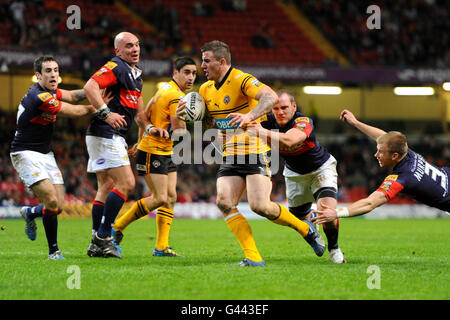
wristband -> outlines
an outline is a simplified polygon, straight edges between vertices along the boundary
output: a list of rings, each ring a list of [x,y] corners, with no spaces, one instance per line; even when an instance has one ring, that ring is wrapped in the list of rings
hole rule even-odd
[[[337,218],[344,218],[349,217],[349,212],[347,207],[342,207],[344,208],[339,208],[335,211],[337,211]]]
[[[151,129],[155,127],[153,126],[155,125],[149,124],[145,127],[145,131],[150,135],[151,135]]]
[[[102,120],[104,120],[109,116],[111,112],[107,105],[105,104],[103,104],[100,108],[96,110],[95,114]]]

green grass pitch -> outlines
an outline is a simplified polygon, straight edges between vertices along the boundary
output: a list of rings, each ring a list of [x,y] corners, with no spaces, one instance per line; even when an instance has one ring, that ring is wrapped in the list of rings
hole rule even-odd
[[[327,251],[321,258],[315,256],[311,248],[295,231],[263,220],[250,220],[257,245],[267,264],[265,268],[243,268],[229,265],[243,260],[241,249],[223,220],[201,220],[175,219],[171,231],[171,246],[186,258],[168,258],[152,257],[156,231],[155,220],[145,218],[131,224],[125,231],[122,246],[124,259],[89,258],[85,253],[90,240],[91,221],[87,219],[59,219],[59,245],[66,259],[61,261],[48,261],[46,241],[42,221],[37,221],[38,233],[36,241],[29,241],[24,232],[24,221],[19,219],[8,219],[0,220],[4,230],[0,230],[0,299],[63,300],[111,300],[313,300],[330,299],[369,300],[446,300],[450,298],[450,254],[450,219],[398,219],[386,220],[342,219],[340,226],[340,245],[349,263],[335,266],[329,259]]]

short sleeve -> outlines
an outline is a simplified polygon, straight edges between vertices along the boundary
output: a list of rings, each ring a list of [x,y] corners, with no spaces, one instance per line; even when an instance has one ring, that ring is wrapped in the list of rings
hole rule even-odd
[[[313,130],[313,128],[309,117],[298,117],[294,119],[294,124],[293,128],[299,129],[300,130],[304,132],[308,138],[309,138]]]
[[[242,82],[240,88],[242,93],[247,96],[251,98],[255,98],[258,93],[265,85],[266,84],[261,83],[258,79],[253,76],[249,74],[245,74],[240,78],[242,78]]]
[[[404,189],[404,185],[400,182],[401,180],[398,175],[388,175],[384,180],[380,186],[377,190],[378,191],[383,192],[388,200],[388,201],[393,199],[400,191]]]
[[[110,61],[107,63],[102,67],[92,76],[91,75],[91,79],[95,80],[99,85],[101,90],[102,89],[103,89],[111,86],[116,84],[117,82],[117,78],[113,70],[117,67],[117,63]]]

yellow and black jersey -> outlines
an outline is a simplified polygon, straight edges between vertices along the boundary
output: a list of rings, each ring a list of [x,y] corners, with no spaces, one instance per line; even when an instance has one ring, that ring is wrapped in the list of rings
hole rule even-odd
[[[220,129],[225,130],[234,130],[236,127],[231,128],[228,124],[231,119],[225,117],[231,113],[247,113],[257,106],[258,101],[254,98],[257,94],[265,85],[257,80],[255,77],[236,68],[231,68],[224,77],[220,84],[213,81],[207,81],[200,87],[199,92],[204,98],[209,115],[215,119],[216,126]],[[257,154],[266,152],[270,150],[266,143],[257,137],[251,137],[244,131],[240,130],[236,130],[236,135],[224,143],[223,150],[224,148],[223,156]]]
[[[176,108],[181,98],[185,96],[185,94],[179,87],[175,81],[171,80],[170,82],[161,84],[159,89],[152,99],[152,103],[147,110],[147,116],[151,123],[156,127],[162,128],[170,131],[171,127],[171,117],[176,117]],[[173,141],[170,139],[163,139],[165,138],[149,135],[145,131],[138,146],[139,150],[152,154],[167,155],[171,155],[173,150]]]

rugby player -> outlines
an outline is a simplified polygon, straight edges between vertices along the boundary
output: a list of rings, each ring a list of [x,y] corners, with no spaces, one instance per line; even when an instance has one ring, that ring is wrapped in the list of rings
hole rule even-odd
[[[173,151],[173,140],[162,137],[152,136],[140,130],[140,141],[137,147],[136,160],[136,167],[138,175],[143,176],[151,192],[150,196],[139,200],[122,216],[116,221],[113,227],[115,241],[119,245],[123,237],[123,231],[130,223],[148,214],[158,207],[156,215],[157,236],[153,256],[180,257],[169,245],[169,235],[174,215],[174,207],[177,197],[176,189],[177,177],[177,169],[171,158]],[[195,81],[197,73],[197,67],[195,61],[189,57],[180,57],[174,61],[173,78],[167,83],[163,83],[147,105],[146,114],[153,125],[171,132],[177,131],[180,135],[186,128],[185,122],[177,118],[175,111],[180,100],[185,96],[185,92],[191,89]]]
[[[272,185],[270,178],[271,174],[269,168],[269,146],[257,137],[250,137],[245,130],[247,124],[271,110],[272,106],[278,102],[278,98],[275,92],[268,86],[260,82],[253,76],[231,66],[231,54],[228,45],[216,40],[207,43],[201,48],[202,56],[202,62],[201,67],[208,81],[201,85],[199,92],[203,97],[207,108],[206,117],[203,121],[209,124],[215,123],[221,130],[233,130],[234,135],[223,143],[223,161],[217,173],[217,204],[223,215],[226,223],[240,244],[245,254],[245,259],[236,265],[243,266],[264,266],[265,262],[257,249],[250,225],[237,208],[238,202],[246,189],[249,206],[254,212],[277,224],[290,227],[299,232],[312,247],[318,256],[322,256],[325,248],[323,239],[308,220],[303,222],[292,214],[283,206],[271,201],[270,196]],[[184,119],[185,113],[185,102],[181,101],[177,109],[177,115],[180,119]],[[258,164],[251,164],[249,159],[257,159]]]
[[[167,132],[152,126],[145,117],[142,95],[142,85],[141,70],[137,67],[140,57],[140,45],[139,40],[134,34],[127,32],[121,32],[114,38],[114,48],[116,56],[109,61],[94,74],[87,82],[84,87],[88,99],[97,110],[96,115],[91,121],[86,134],[86,143],[89,156],[87,172],[96,173],[98,188],[92,208],[93,231],[92,238],[87,254],[92,257],[112,257],[121,258],[120,248],[116,247],[111,236],[111,226],[127,198],[128,194],[135,186],[135,178],[130,165],[125,138],[127,132],[135,118],[139,126],[149,134],[168,136]],[[101,99],[101,90],[112,93],[113,98],[109,104],[105,104]]]
[[[338,218],[352,217],[365,214],[393,199],[400,192],[411,195],[418,201],[431,207],[450,212],[450,202],[449,187],[450,167],[438,167],[427,162],[424,157],[409,148],[405,135],[396,131],[386,132],[380,129],[361,122],[348,110],[342,110],[340,119],[347,122],[377,142],[377,151],[374,155],[381,167],[386,167],[392,170],[392,174],[388,175],[377,189],[366,198],[357,201],[346,207],[336,209],[330,208],[314,211],[319,215],[311,220],[320,223],[324,223],[332,221]]]
[[[16,132],[11,144],[10,156],[13,165],[24,185],[32,191],[43,204],[32,207],[21,207],[20,212],[26,223],[25,231],[29,239],[36,240],[36,217],[42,217],[49,249],[48,259],[59,260],[64,258],[57,244],[58,221],[57,216],[64,208],[64,184],[62,175],[56,163],[54,155],[50,147],[57,115],[75,117],[79,117],[94,112],[95,108],[91,105],[73,105],[86,98],[84,90],[69,90],[58,89],[59,69],[57,61],[52,56],[41,56],[34,61],[34,70],[37,82],[30,87],[27,93],[22,99],[18,107]]]
[[[280,102],[272,107],[272,113],[263,116],[257,121],[250,123],[247,127],[249,133],[263,138],[267,141],[278,141],[280,155],[285,159],[285,167],[283,173],[286,185],[286,194],[290,212],[302,220],[310,220],[312,203],[316,202],[317,208],[321,209],[325,207],[337,208],[337,193],[338,189],[337,180],[336,160],[324,147],[320,145],[315,134],[315,128],[312,119],[297,111],[297,105],[292,94],[285,90],[279,90],[277,94]],[[328,249],[331,261],[336,264],[345,263],[344,255],[338,245],[338,220],[323,224],[324,231],[328,241]],[[270,131],[274,129],[279,131]]]

